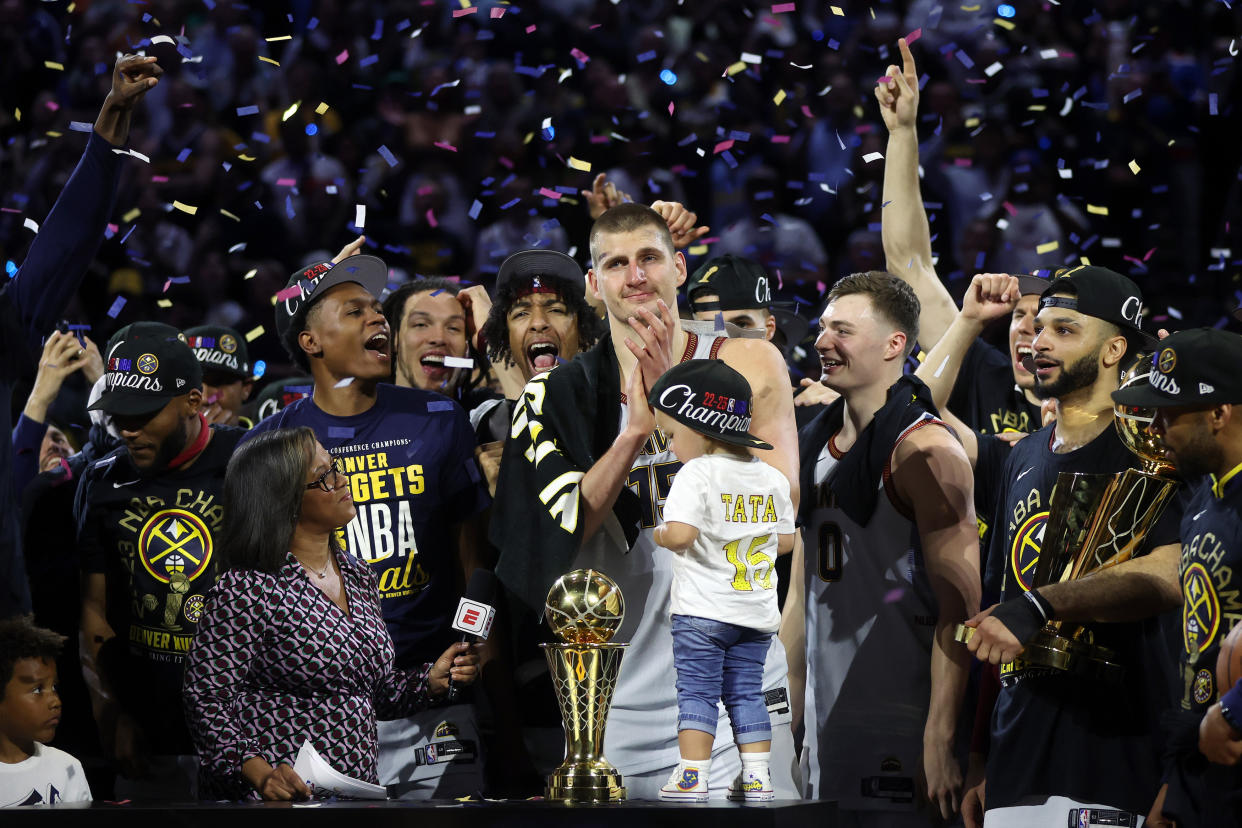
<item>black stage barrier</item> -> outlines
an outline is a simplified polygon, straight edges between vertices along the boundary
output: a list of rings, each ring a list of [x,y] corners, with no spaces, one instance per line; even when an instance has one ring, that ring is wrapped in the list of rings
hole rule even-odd
[[[25,826],[90,826],[123,825],[127,828],[270,828],[340,828],[351,825],[380,828],[417,826],[421,828],[524,828],[584,828],[627,826],[685,828],[692,824],[709,825],[713,828],[835,828],[837,822],[835,802],[789,800],[751,804],[720,802],[689,804],[630,801],[608,805],[570,805],[543,801],[459,802],[446,801],[424,802],[220,803],[119,804],[71,805],[6,809],[0,819],[6,828]]]

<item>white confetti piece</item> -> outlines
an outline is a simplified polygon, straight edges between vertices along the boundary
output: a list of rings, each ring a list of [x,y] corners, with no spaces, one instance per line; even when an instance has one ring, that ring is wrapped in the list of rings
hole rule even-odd
[[[175,41],[171,36],[165,35],[157,35],[151,38],[151,45],[163,43],[171,44],[175,45]]]
[[[1005,67],[998,61],[993,63],[984,69],[984,74],[988,77],[992,77],[1002,70]]]
[[[23,227],[32,231],[32,232],[39,233],[39,224],[30,218],[25,218],[23,223]]]
[[[355,220],[354,222],[355,226],[361,229],[365,227],[366,215],[366,207],[362,204],[358,204],[356,207]]]
[[[474,359],[465,357],[445,356],[444,361],[445,367],[456,368],[463,368],[472,369],[474,366]]]
[[[882,160],[884,156],[879,152],[873,152],[867,154],[863,156],[863,161],[866,163],[870,163],[877,160]]]
[[[342,388],[348,386],[354,382],[354,377],[347,377],[337,382],[334,386],[336,388]]]

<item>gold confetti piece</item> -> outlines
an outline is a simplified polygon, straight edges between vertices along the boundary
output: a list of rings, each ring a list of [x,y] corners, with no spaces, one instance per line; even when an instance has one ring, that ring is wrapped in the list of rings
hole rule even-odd
[[[459,3],[462,9],[470,8],[470,4],[469,0],[459,0]]]
[[[592,167],[590,162],[580,160],[571,156],[568,160],[568,166],[573,169],[581,171],[590,172]]]
[[[705,63],[709,62],[709,57],[700,51],[696,51],[694,54],[696,58]]]
[[[280,36],[265,38],[266,42],[273,42],[291,40],[291,35],[284,35]]]
[[[170,308],[173,304],[171,300],[163,298],[157,300],[157,305],[162,308]]]
[[[694,245],[688,248],[688,252],[692,255],[698,256],[707,254],[709,245],[701,244],[699,245]]]
[[[330,109],[329,105],[322,101],[316,108],[315,110],[317,114],[322,115],[326,113]]]
[[[962,6],[961,10],[968,13],[978,12],[981,8],[981,5],[976,5],[972,6]]]
[[[277,60],[264,56],[259,56],[259,60],[269,63],[278,67],[281,65]]]
[[[220,208],[219,212],[223,215],[235,221],[240,222],[240,218],[236,215],[227,210]]]
[[[1015,24],[1011,21],[1001,18],[995,18],[993,21],[995,25],[1011,31],[1015,28]]]
[[[122,221],[125,223],[130,223],[141,214],[141,209],[134,207],[122,216]]]
[[[249,156],[245,154],[241,154],[238,156],[238,160],[248,162],[256,160],[256,157],[252,156]]]
[[[284,111],[281,118],[282,122],[286,121],[294,114],[295,114],[299,107],[301,102],[297,101]]]
[[[1090,262],[1087,256],[1080,256],[1080,263],[1083,265],[1090,266]]]
[[[966,120],[964,124],[966,128],[973,128],[979,125],[980,121],[979,117],[971,117]]]
[[[1037,246],[1036,249],[1037,254],[1043,254],[1055,251],[1059,246],[1059,242],[1054,240]]]
[[[1047,109],[1046,105],[1029,105],[1027,110],[1034,111],[1044,111]]]
[[[742,61],[737,61],[729,66],[726,70],[726,75],[732,76],[745,70],[746,64]]]
[[[62,136],[64,132],[53,130],[48,130],[45,134],[53,138],[58,138]]]
[[[175,199],[173,203],[173,208],[194,216],[198,208],[195,206],[185,204]]]
[[[831,13],[837,16],[845,16],[843,10],[838,6],[830,6]]]
[[[248,343],[253,341],[264,333],[264,328],[261,324],[245,334],[245,338]]]
[[[21,111],[18,107],[15,111],[15,117],[17,121],[21,121]]]
[[[778,93],[773,97],[774,104],[779,106],[786,98],[786,94],[783,89],[778,91]]]
[[[1140,167],[1135,160],[1131,160],[1128,165],[1132,173],[1136,175],[1140,172]]]
[[[47,68],[59,71],[64,71],[64,68],[62,64],[54,61],[44,61],[44,66]]]
[[[243,276],[243,280],[247,280],[253,278],[257,273],[257,268],[252,268]]]
[[[529,144],[533,137],[533,131],[525,135],[523,142],[524,145]]]
[[[1099,206],[1087,204],[1086,207],[1088,213],[1108,216],[1108,208],[1105,206]]]

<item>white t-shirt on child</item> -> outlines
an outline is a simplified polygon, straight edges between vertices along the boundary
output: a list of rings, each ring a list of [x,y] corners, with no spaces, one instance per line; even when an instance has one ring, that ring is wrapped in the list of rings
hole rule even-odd
[[[0,807],[54,804],[62,802],[89,802],[93,799],[81,763],[67,752],[35,742],[33,754],[26,760],[13,764],[0,762]]]
[[[775,565],[779,535],[795,531],[789,483],[781,472],[756,458],[717,453],[700,456],[684,464],[675,476],[663,509],[663,521],[686,523],[699,529],[698,539],[685,553],[674,553],[671,610],[673,614],[690,615],[734,624],[764,632],[776,632],[780,622]]]

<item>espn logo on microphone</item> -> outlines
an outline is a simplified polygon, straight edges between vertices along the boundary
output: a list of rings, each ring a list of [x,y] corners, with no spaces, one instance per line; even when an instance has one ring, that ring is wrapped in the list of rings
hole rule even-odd
[[[495,613],[494,607],[472,600],[463,597],[460,601],[451,627],[461,632],[475,635],[481,640],[486,640],[489,634]]]

